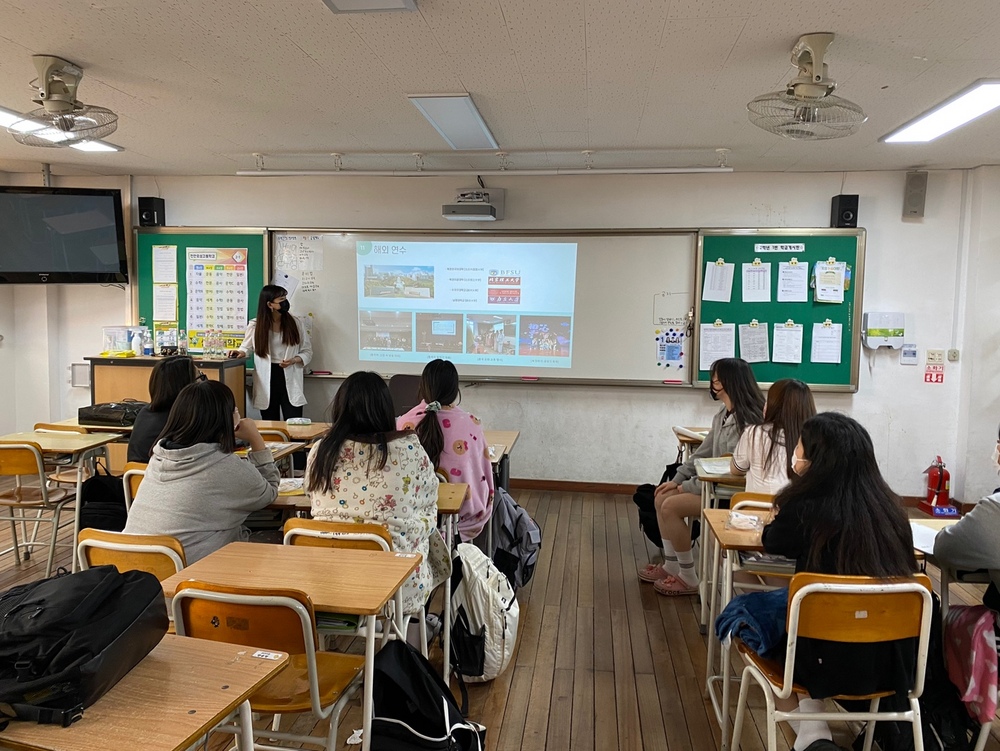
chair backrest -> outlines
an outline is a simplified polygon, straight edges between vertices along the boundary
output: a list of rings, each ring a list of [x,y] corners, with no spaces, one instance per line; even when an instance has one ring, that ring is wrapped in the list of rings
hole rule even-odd
[[[396,416],[403,415],[420,402],[417,394],[419,387],[421,376],[408,374],[395,374],[390,377],[388,385]]]
[[[918,637],[917,668],[912,694],[917,697],[922,693],[932,611],[931,582],[924,573],[901,579],[883,580],[870,577],[825,575],[809,573],[797,573],[790,582],[787,624],[789,637],[786,658],[786,685],[791,685],[797,637],[803,637],[849,643],[871,643]]]
[[[749,509],[755,509],[767,511],[772,511],[774,507],[773,503],[774,499],[774,495],[759,493],[755,493],[743,491],[734,494],[730,501],[730,509],[734,511]]]
[[[85,434],[89,431],[85,427],[54,423],[35,423],[33,430],[36,432],[71,432],[81,434]]]
[[[130,509],[131,504],[135,497],[146,471],[148,464],[139,462],[129,462],[125,465],[123,477],[123,484],[126,506],[126,510]]]
[[[21,442],[19,443],[0,443],[0,476],[29,476],[33,475],[39,478],[43,495],[46,487],[44,463],[40,446],[33,442]]]
[[[285,545],[299,545],[351,549],[392,551],[392,539],[388,529],[380,524],[324,521],[320,520],[293,518],[285,522],[283,541]]]
[[[187,567],[182,543],[174,537],[165,535],[143,535],[88,529],[80,530],[78,541],[78,550],[82,569],[100,565],[113,565],[120,571],[139,570],[151,573],[162,581]]]
[[[287,443],[291,440],[289,435],[286,432],[279,429],[271,428],[263,428],[258,430],[262,438],[269,439],[273,441],[283,442]]]
[[[435,473],[440,483],[449,483],[449,475],[445,470],[441,468],[436,468]]]

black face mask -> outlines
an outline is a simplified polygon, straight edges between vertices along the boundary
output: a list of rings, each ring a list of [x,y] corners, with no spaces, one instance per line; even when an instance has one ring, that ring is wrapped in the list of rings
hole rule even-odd
[[[711,384],[710,387],[710,394],[713,401],[717,401],[719,400],[719,396],[718,395],[721,390],[717,391],[715,389]]]
[[[290,304],[287,299],[279,303],[279,311],[283,314],[289,312],[290,308]]]

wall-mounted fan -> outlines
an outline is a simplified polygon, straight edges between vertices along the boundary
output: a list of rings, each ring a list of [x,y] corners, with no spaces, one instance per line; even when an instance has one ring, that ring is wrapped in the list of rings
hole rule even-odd
[[[867,119],[861,106],[832,94],[838,84],[828,77],[824,56],[835,35],[831,33],[814,33],[801,36],[791,51],[792,62],[798,69],[798,75],[789,82],[785,90],[768,93],[754,98],[747,106],[751,123],[771,133],[798,140],[819,140],[844,137],[854,134]]]
[[[80,67],[59,57],[47,55],[34,55],[33,61],[39,77],[30,83],[36,93],[32,101],[43,106],[25,114],[22,119],[11,124],[7,129],[16,141],[25,145],[41,147],[63,147],[103,138],[116,131],[118,116],[109,109],[85,104],[77,100],[76,95],[83,73]]]

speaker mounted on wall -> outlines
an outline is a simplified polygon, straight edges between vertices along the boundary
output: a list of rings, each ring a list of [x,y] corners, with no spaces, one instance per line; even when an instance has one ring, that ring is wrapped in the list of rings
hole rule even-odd
[[[830,226],[836,228],[856,228],[858,224],[859,195],[855,194],[841,194],[833,197],[831,204],[831,217]]]
[[[927,171],[913,171],[906,174],[904,190],[902,218],[920,218],[924,216],[928,175]]]
[[[165,204],[164,199],[157,197],[138,197],[138,223],[140,227],[159,227],[166,226],[165,213]]]

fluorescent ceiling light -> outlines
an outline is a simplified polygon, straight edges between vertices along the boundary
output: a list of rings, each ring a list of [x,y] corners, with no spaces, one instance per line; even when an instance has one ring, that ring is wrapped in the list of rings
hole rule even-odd
[[[72,148],[86,152],[118,152],[123,151],[123,147],[118,146],[104,141],[95,140],[85,141],[69,145]]]
[[[987,113],[1000,106],[1000,80],[981,79],[971,86],[898,129],[880,139],[887,143],[912,143],[929,142]]]
[[[398,11],[417,11],[416,0],[322,0],[333,13],[352,13]]]
[[[410,100],[444,139],[453,150],[497,150],[499,146],[468,94],[444,95],[410,96]]]
[[[0,127],[6,128],[23,119],[23,115],[19,113],[3,108],[0,108]]]

